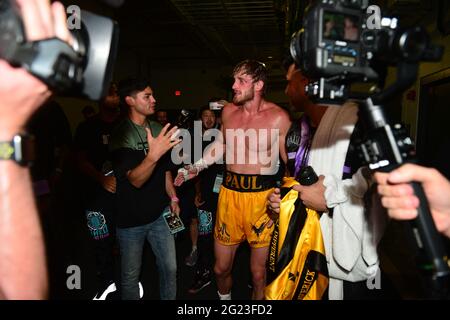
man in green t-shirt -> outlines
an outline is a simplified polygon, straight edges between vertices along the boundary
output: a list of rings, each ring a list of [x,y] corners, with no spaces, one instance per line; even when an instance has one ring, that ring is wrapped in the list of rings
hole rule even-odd
[[[169,123],[163,128],[157,123],[146,119],[155,112],[155,100],[152,89],[145,80],[137,79],[126,79],[119,84],[119,94],[122,102],[126,105],[128,113],[124,120],[112,132],[110,148],[112,153],[113,168],[117,181],[117,237],[119,242],[121,258],[121,279],[122,299],[139,299],[139,291],[138,284],[140,275],[143,247],[146,239],[149,242],[155,255],[159,270],[161,299],[176,299],[176,259],[174,239],[162,215],[164,208],[170,205],[171,211],[177,215],[180,211],[172,178],[168,151],[181,141],[170,138],[176,133],[176,127],[169,130]]]

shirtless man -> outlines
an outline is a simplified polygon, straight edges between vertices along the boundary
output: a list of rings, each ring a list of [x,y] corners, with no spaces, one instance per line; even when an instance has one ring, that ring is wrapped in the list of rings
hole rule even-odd
[[[245,60],[237,65],[233,71],[234,83],[232,88],[234,92],[233,102],[225,106],[222,112],[222,125],[223,141],[217,140],[204,152],[204,157],[188,168],[179,172],[175,184],[179,184],[190,178],[209,165],[221,159],[223,152],[217,152],[217,145],[223,143],[226,149],[225,156],[226,170],[220,191],[215,229],[215,270],[220,299],[231,299],[232,278],[231,273],[236,251],[240,243],[247,239],[251,248],[250,267],[252,275],[253,288],[252,299],[262,299],[265,284],[266,264],[271,236],[273,229],[271,220],[266,211],[266,199],[275,186],[279,155],[286,163],[285,138],[290,122],[287,112],[278,106],[264,99],[267,75],[265,64],[252,60]],[[216,150],[215,154],[210,150]]]

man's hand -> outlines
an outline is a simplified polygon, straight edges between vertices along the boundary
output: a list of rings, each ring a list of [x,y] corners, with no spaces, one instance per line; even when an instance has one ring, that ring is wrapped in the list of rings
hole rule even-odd
[[[202,200],[202,196],[201,193],[196,193],[194,200],[194,203],[197,208],[198,208],[204,204],[205,204],[205,201]]]
[[[103,188],[107,191],[111,193],[116,193],[116,178],[113,176],[103,176],[100,182]]]
[[[188,165],[183,168],[178,169],[178,171],[177,175],[174,180],[174,185],[178,187],[179,186],[180,186],[185,182],[197,176],[200,170],[192,165]]]
[[[195,177],[203,170],[209,167],[206,162],[203,158],[202,158],[195,162],[194,164],[185,166],[185,168],[180,168],[176,177],[174,181],[174,185],[179,186],[185,182]]]
[[[22,129],[26,122],[39,106],[43,104],[51,95],[49,88],[42,82],[21,68],[14,68],[5,61],[0,59],[0,73],[2,80],[0,83],[0,128],[2,128],[0,135],[0,140],[9,139],[15,134]],[[50,7],[50,1],[46,0],[16,0],[19,7],[26,34],[27,41],[33,41],[55,37],[55,36],[65,41],[70,43],[71,37],[67,27],[67,20],[64,8],[59,2],[53,3]]]
[[[179,216],[181,209],[180,211],[179,203],[174,201],[171,201],[170,205],[170,209],[172,213],[177,214],[175,215]]]
[[[280,212],[281,197],[280,190],[279,188],[275,188],[273,192],[269,195],[267,208],[268,210],[268,214],[271,219],[268,224],[269,225],[266,226],[271,227],[273,223],[277,220]]]
[[[378,185],[378,193],[382,196],[381,200],[383,205],[388,211],[389,216],[395,219],[404,220],[414,219],[417,215],[417,209],[419,205],[419,200],[414,194],[413,188],[409,183],[413,181],[420,182],[427,198],[434,221],[438,230],[450,238],[450,182],[435,169],[420,166],[411,164],[406,164],[390,173],[384,173],[376,172],[374,175]]]
[[[292,188],[299,192],[299,197],[302,201],[305,206],[309,208],[317,211],[322,212],[329,211],[326,205],[326,201],[324,196],[325,190],[323,183],[325,176],[321,175],[318,181],[312,185],[308,186],[296,185]]]
[[[155,138],[152,137],[150,129],[146,127],[147,135],[147,139],[149,150],[148,156],[153,162],[157,162],[166,152],[182,141],[179,139],[174,140],[173,136],[176,136],[177,128],[178,127],[174,127],[170,130],[168,130],[171,124],[167,123],[161,131],[159,135]]]

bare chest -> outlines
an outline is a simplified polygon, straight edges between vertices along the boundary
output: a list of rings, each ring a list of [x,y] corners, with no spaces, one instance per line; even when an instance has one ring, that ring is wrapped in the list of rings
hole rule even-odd
[[[236,114],[229,118],[227,122],[224,125],[224,134],[227,147],[231,146],[236,149],[234,150],[243,149],[253,152],[258,152],[270,150],[278,140],[279,136],[279,130],[273,120],[268,117],[260,116],[255,116],[253,117]]]

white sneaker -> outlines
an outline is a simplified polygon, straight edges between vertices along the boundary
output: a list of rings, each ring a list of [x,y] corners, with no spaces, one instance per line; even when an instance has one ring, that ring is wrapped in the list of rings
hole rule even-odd
[[[100,296],[98,292],[93,299],[94,300],[106,300],[106,298],[108,295],[109,294],[116,291],[117,289],[115,284],[113,281]],[[142,299],[144,294],[143,286],[142,285],[140,281],[139,283],[139,291],[140,299]]]
[[[140,299],[142,299],[144,294],[143,286],[142,285],[140,281],[139,283],[139,289]]]
[[[106,298],[108,295],[109,294],[116,291],[117,290],[116,286],[114,282],[113,282],[103,291],[104,292],[100,294],[100,292],[96,294],[93,300],[106,300]]]
[[[219,298],[219,300],[231,300],[231,291],[227,294],[221,294],[219,293],[221,292],[217,291]]]

